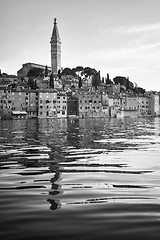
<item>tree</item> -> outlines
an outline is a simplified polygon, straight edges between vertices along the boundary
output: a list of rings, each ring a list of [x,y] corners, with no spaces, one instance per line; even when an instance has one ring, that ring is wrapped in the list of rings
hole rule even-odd
[[[100,71],[98,71],[94,76],[92,80],[92,86],[96,87],[95,88],[96,91],[97,89],[97,87],[101,84],[100,75]]]
[[[42,76],[43,69],[34,67],[35,68],[31,68],[27,74],[27,77],[35,77]]]
[[[113,83],[109,78],[109,74],[107,72],[106,85],[113,84]]]
[[[51,73],[50,78],[50,88],[54,88],[54,82],[53,73]]]
[[[127,89],[127,78],[125,77],[119,76],[115,76],[117,77],[113,78],[113,80],[115,83],[116,84],[120,83],[118,84],[125,86]]]
[[[84,69],[84,73],[86,77],[93,76],[95,76],[97,72],[95,69],[89,67],[85,67]]]
[[[134,87],[134,92],[137,94],[143,94],[147,91],[146,90],[140,87],[136,87],[135,89]]]
[[[79,72],[83,71],[83,67],[81,66],[77,66],[76,69],[77,72]]]
[[[80,76],[79,78],[79,88],[83,87],[82,86],[82,80]]]
[[[72,70],[69,68],[64,68],[62,72],[62,75],[72,75]]]
[[[30,88],[35,90],[36,88],[37,90],[37,85],[36,81],[33,77],[28,79],[28,84]]]
[[[48,75],[48,68],[46,64],[45,71],[45,77],[49,76]]]
[[[71,75],[76,77],[77,76],[76,72],[76,68],[72,68],[71,71]]]
[[[58,73],[59,74],[57,74],[59,79],[61,79],[61,70],[59,68]]]

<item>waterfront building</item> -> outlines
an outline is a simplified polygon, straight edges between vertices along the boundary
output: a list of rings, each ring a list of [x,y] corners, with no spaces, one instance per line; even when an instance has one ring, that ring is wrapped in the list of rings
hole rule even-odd
[[[99,117],[103,116],[103,112],[102,109],[103,109],[102,105],[102,101],[101,94],[97,91],[88,91],[81,90],[77,91],[76,95],[78,99],[78,107],[79,117]]]
[[[138,107],[138,115],[141,116],[147,116],[151,115],[150,106],[150,100],[148,96],[143,95],[141,96],[140,94],[138,97],[137,95]]]
[[[124,105],[122,105],[123,109],[126,110],[134,111],[138,111],[138,104],[137,97],[131,96],[126,95],[124,98],[125,98],[124,101]]]
[[[127,95],[125,94],[123,95],[122,96],[120,101],[121,109],[118,115],[121,117],[137,117],[138,115],[138,102],[137,97],[132,96],[127,94]]]
[[[51,42],[51,67],[53,75],[56,75],[58,72],[58,70],[61,70],[61,41],[57,25],[56,18],[54,20],[54,24],[52,34],[50,44]]]
[[[19,118],[26,118],[28,114],[27,113],[28,100],[27,98],[28,94],[29,93],[23,90],[13,90],[11,91],[12,97],[12,118],[16,119]]]
[[[150,110],[151,116],[155,117],[158,116],[159,116],[160,112],[159,98],[159,94],[156,92],[150,92],[146,94],[149,96],[149,100]]]
[[[0,91],[0,115],[2,119],[9,118],[7,119],[14,118],[18,119],[20,118],[33,117],[37,117],[38,100],[37,95],[37,91],[33,90],[23,89],[17,89],[5,88],[1,88]]]
[[[67,117],[77,117],[79,115],[78,110],[78,98],[76,97],[74,92],[69,92],[67,95]]]
[[[41,118],[63,118],[67,117],[67,94],[64,92],[58,92],[53,89],[49,89],[45,90],[38,90],[38,117]]]
[[[29,118],[36,118],[38,115],[38,92],[35,90],[31,90],[31,89],[27,91],[26,92],[26,110]]]
[[[119,95],[115,94],[111,94],[113,95],[108,95],[108,99],[109,113],[109,117],[117,117],[117,114],[120,110],[121,105],[120,104],[120,100]]]
[[[11,89],[9,88],[1,87],[0,90],[0,119],[11,118],[12,112],[12,98]]]

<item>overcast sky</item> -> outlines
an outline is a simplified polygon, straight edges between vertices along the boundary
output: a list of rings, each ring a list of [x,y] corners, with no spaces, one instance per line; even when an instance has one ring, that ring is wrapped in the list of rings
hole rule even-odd
[[[50,53],[50,42],[53,26],[54,18],[57,18],[58,27],[62,43],[62,67],[73,67],[80,66],[87,67],[92,67],[101,72],[101,76],[105,77],[108,72],[111,79],[116,76],[122,76],[129,77],[130,81],[137,83],[139,87],[143,87],[147,90],[155,90],[160,91],[160,0],[0,0],[0,68],[2,72],[6,72],[10,74],[16,74],[24,63],[31,62],[51,66]]]

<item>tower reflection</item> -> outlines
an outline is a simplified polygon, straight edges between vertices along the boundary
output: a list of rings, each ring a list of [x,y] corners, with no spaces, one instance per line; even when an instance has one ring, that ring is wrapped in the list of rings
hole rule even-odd
[[[55,210],[62,207],[61,206],[61,205],[59,197],[60,197],[60,196],[63,192],[61,188],[61,185],[59,183],[61,179],[61,171],[60,167],[58,163],[56,163],[51,165],[50,166],[50,171],[55,173],[54,177],[50,179],[51,185],[51,190],[49,192],[49,196],[50,196],[47,200],[50,204],[50,210]]]

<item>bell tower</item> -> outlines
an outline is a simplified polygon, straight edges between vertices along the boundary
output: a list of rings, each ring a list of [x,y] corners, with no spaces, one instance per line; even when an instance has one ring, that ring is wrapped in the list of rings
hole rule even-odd
[[[61,40],[59,34],[58,28],[57,26],[56,17],[54,20],[53,32],[52,33],[50,44],[51,42],[51,67],[53,75],[56,75],[57,74],[59,69],[61,69]]]

